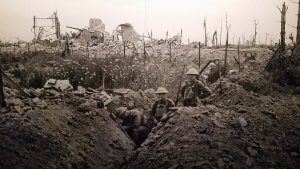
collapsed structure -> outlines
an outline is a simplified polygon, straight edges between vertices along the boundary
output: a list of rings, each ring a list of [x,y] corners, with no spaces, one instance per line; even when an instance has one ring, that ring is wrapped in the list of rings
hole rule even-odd
[[[78,33],[72,33],[72,38],[74,38],[75,42],[77,42],[83,44],[87,44],[89,43],[94,44],[103,43],[109,36],[108,32],[105,31],[105,24],[103,23],[101,19],[91,18],[89,21],[89,25],[88,29],[83,29],[67,26],[67,28],[75,29],[76,30],[80,32]]]
[[[33,20],[34,22],[33,26],[34,38],[33,42],[38,42],[42,43],[42,41],[48,41],[48,43],[49,45],[49,42],[58,41],[60,41],[61,38],[60,25],[59,19],[56,11],[49,17],[45,18],[41,18],[34,16]]]

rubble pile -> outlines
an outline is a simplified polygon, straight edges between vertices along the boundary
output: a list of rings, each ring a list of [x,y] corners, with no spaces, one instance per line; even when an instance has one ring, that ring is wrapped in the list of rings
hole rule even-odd
[[[1,108],[0,119],[0,137],[1,141],[0,146],[0,166],[6,168],[105,168],[118,168],[128,161],[129,155],[134,148],[134,143],[124,134],[120,128],[110,117],[110,113],[104,109],[100,109],[96,106],[92,105],[93,102],[89,102],[90,106],[88,112],[78,111],[81,104],[87,100],[82,97],[87,93],[94,95],[98,93],[94,90],[90,89],[85,90],[80,86],[77,91],[64,90],[73,87],[65,80],[49,79],[43,89],[29,89],[28,91],[34,98],[17,98],[21,95],[14,89],[5,88],[8,108]]]

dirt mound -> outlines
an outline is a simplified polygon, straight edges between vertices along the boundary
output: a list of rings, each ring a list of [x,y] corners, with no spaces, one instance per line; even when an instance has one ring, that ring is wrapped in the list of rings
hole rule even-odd
[[[157,127],[153,129],[148,138],[132,158],[130,163],[125,168],[129,169],[136,168],[232,168],[298,168],[300,164],[299,156],[300,152],[299,141],[300,143],[300,104],[295,100],[281,100],[266,96],[262,96],[248,92],[238,85],[227,82],[224,86],[222,95],[215,95],[206,100],[207,105],[196,108],[180,108],[175,112],[169,112],[168,119],[163,123],[159,123]]]
[[[60,101],[56,104],[54,100],[46,100],[48,107],[41,110],[39,107],[33,107],[33,110],[21,113],[7,109],[1,109],[0,120],[0,164],[1,168],[57,168],[75,169],[110,168],[118,168],[127,161],[128,154],[132,151],[134,147],[132,143],[124,134],[116,124],[110,117],[108,112],[103,109],[93,109],[87,113],[78,112],[74,106]]]

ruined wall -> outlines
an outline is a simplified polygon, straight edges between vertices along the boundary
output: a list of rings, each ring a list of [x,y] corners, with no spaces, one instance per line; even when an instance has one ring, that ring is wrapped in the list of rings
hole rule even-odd
[[[103,23],[101,19],[91,18],[89,21],[89,30],[92,31],[97,31],[104,32],[105,30],[105,24]]]

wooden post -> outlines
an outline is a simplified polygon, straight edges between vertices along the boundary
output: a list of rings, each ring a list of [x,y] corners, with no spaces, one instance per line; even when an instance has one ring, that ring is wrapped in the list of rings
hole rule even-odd
[[[266,46],[267,45],[267,41],[268,33],[266,32],[265,45]]]
[[[238,46],[238,69],[240,72],[240,39],[239,37]]]
[[[201,42],[199,42],[199,48],[198,46],[199,50],[199,71],[201,67]]]
[[[105,88],[105,70],[103,68],[103,72],[102,83],[103,91]]]
[[[170,53],[170,64],[172,61],[172,43],[170,41],[169,45]]]
[[[217,29],[216,31],[216,35],[215,40],[216,38],[216,44],[215,46],[217,49],[218,45],[218,38]]]
[[[87,58],[89,58],[89,42],[87,40]]]
[[[28,42],[27,44],[27,51],[29,54],[30,51],[30,47]]]
[[[299,0],[298,5],[298,16],[297,27],[296,44],[299,45],[300,45],[300,0]]]
[[[0,57],[0,71],[1,69],[0,74],[0,106],[2,107],[6,107],[6,105],[4,93],[4,85],[2,76],[2,72],[1,68],[2,70],[1,65],[1,55]]]
[[[123,47],[124,59],[126,56],[126,46],[124,40],[123,42]]]
[[[144,65],[146,62],[146,51],[145,40],[143,44],[144,48]]]

